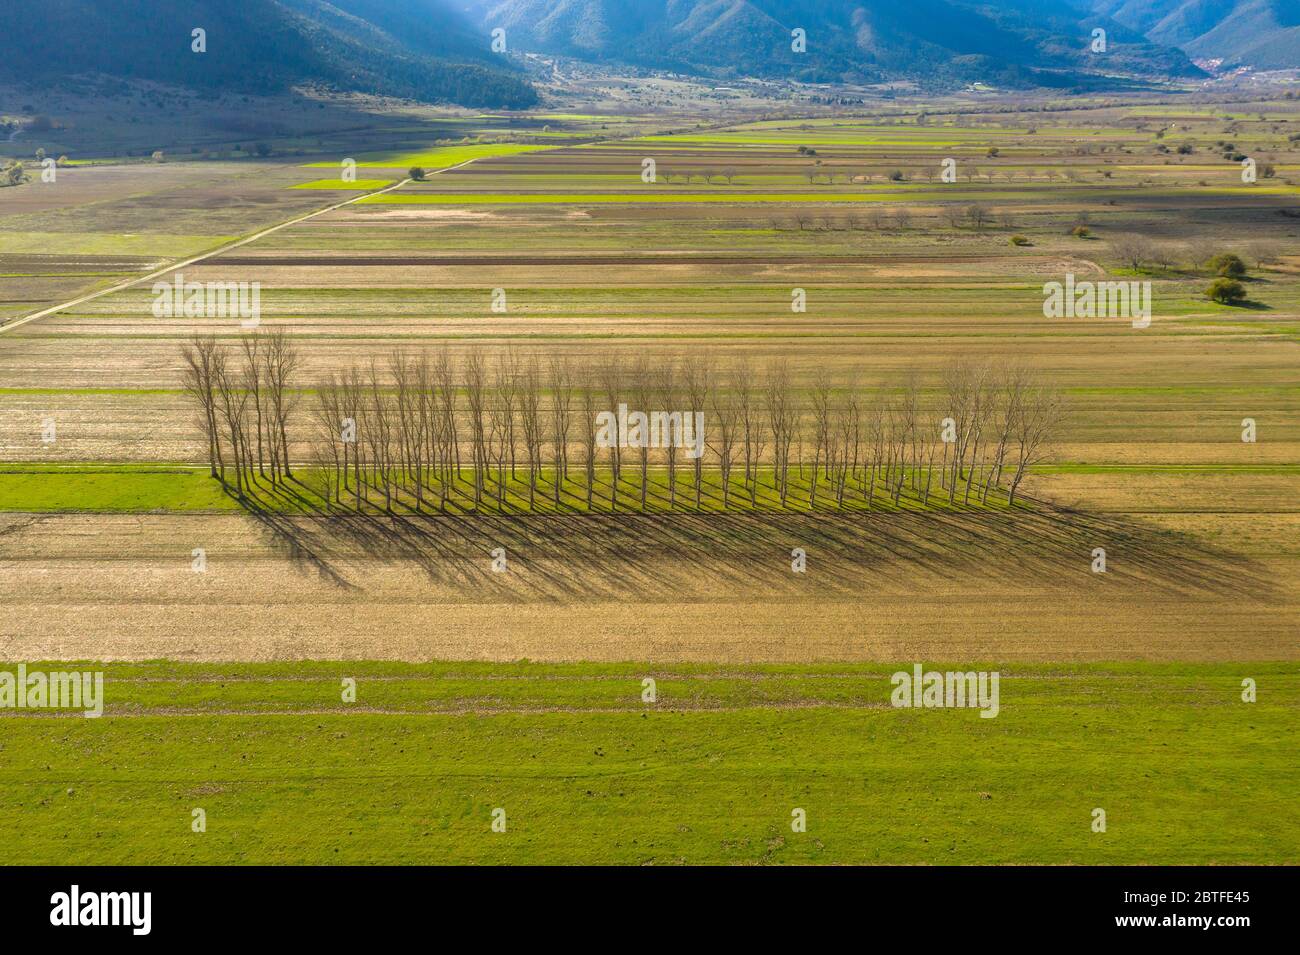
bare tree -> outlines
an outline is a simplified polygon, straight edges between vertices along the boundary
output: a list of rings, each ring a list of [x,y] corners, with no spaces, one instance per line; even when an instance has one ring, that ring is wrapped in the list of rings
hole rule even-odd
[[[182,382],[183,391],[199,405],[199,417],[208,445],[208,459],[211,477],[224,479],[225,468],[218,417],[218,406],[217,385],[220,367],[224,364],[224,354],[217,348],[215,336],[201,336],[196,332],[190,342],[183,345],[181,350],[185,366]]]
[[[246,428],[249,394],[223,357],[214,365],[214,378],[217,390],[219,409],[232,452],[237,494],[243,498],[245,491],[245,473],[247,465]]]
[[[536,491],[542,463],[542,449],[544,440],[541,401],[542,380],[538,359],[534,354],[524,362],[520,379],[520,415],[528,466],[529,498],[530,510],[536,510]]]
[[[1147,237],[1135,234],[1120,234],[1111,239],[1109,245],[1112,252],[1122,264],[1134,270],[1140,270],[1143,262],[1147,259],[1151,243]]]
[[[481,353],[475,348],[466,357],[464,372],[467,401],[469,406],[473,468],[474,509],[481,507],[484,488],[484,478],[488,468],[487,455],[486,413],[485,399],[486,371]]]
[[[677,407],[678,388],[677,375],[677,364],[674,358],[669,357],[659,362],[654,389],[664,410],[671,411]],[[664,450],[664,454],[667,467],[667,480],[670,508],[674,508],[676,504],[677,472],[677,448],[673,441],[669,440]]]
[[[582,408],[582,425],[580,429],[584,453],[586,503],[588,512],[592,509],[593,493],[595,481],[597,447],[596,442],[597,427],[596,420],[599,410],[599,397],[593,386],[592,376],[588,372],[587,379],[580,391]]]
[[[709,446],[719,460],[719,474],[722,487],[722,507],[724,511],[729,507],[731,476],[734,463],[740,423],[740,404],[737,397],[744,387],[744,383],[738,379],[734,366],[724,380],[718,381],[710,392],[710,410],[714,425],[709,431],[717,437]]]
[[[648,432],[649,413],[653,403],[654,383],[650,366],[644,355],[639,352],[632,363],[629,373],[629,390],[634,413],[640,413],[642,422],[640,427],[634,432],[632,424],[629,420],[627,440],[632,447],[635,432],[637,438],[635,445],[638,451],[640,478],[639,494],[641,511],[646,509],[649,480],[648,475],[650,444],[650,436]]]
[[[1059,392],[1040,386],[1027,387],[1016,418],[1012,433],[1016,466],[1009,485],[1008,504],[1013,506],[1017,491],[1029,468],[1045,459],[1050,453],[1053,438],[1061,420],[1063,411],[1063,402]]]
[[[611,437],[610,455],[611,463],[611,510],[617,510],[618,489],[621,478],[621,446],[623,438],[617,412],[623,385],[623,362],[621,356],[614,354],[601,367],[601,378],[609,404],[608,406],[614,417],[614,428]]]
[[[682,373],[683,389],[689,406],[684,412],[693,416],[697,412],[703,413],[706,409],[713,376],[713,357],[706,353],[693,353],[689,359],[683,363]],[[696,510],[701,507],[703,455],[692,458],[693,486]],[[671,409],[675,409],[676,405],[667,405]],[[699,441],[703,436],[695,435]]]
[[[735,366],[735,377],[737,392],[738,415],[743,437],[742,443],[744,463],[744,484],[750,498],[751,506],[756,506],[758,467],[763,455],[765,444],[763,417],[760,412],[755,380],[752,369],[747,360],[742,358]]]
[[[272,331],[268,339],[265,367],[272,429],[276,437],[275,444],[280,466],[286,479],[292,479],[291,454],[288,438],[289,421],[297,405],[298,397],[290,386],[290,382],[298,372],[301,364],[300,354],[282,327]]]
[[[774,485],[779,495],[782,506],[786,505],[789,491],[788,480],[790,461],[790,450],[794,437],[796,415],[791,396],[791,382],[788,362],[784,358],[773,361],[767,370],[764,393],[765,408],[768,426],[772,435],[774,459]]]
[[[573,384],[572,369],[567,358],[552,356],[549,363],[549,383],[552,396],[551,415],[552,454],[554,471],[553,487],[555,504],[559,508],[562,490],[568,476],[568,452],[573,394]]]
[[[815,509],[820,474],[824,468],[829,473],[830,464],[827,455],[831,416],[831,385],[829,375],[824,367],[819,367],[815,373],[810,395],[812,412],[814,458],[809,487],[809,503],[811,508]]]
[[[263,370],[264,360],[262,346],[263,337],[260,331],[255,330],[249,334],[241,336],[240,342],[244,357],[243,386],[248,391],[253,407],[252,422],[256,428],[255,441],[249,441],[256,448],[256,468],[259,475],[265,477],[263,437],[264,433],[264,420],[262,396]]]

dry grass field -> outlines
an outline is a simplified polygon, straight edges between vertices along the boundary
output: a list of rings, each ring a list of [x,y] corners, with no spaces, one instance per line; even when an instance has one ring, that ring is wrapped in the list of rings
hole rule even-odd
[[[734,550],[663,520],[661,534],[634,533],[637,567],[616,531],[504,526],[455,528],[450,545],[398,530],[381,558],[359,529],[188,508],[182,517],[133,497],[122,515],[78,515],[77,464],[198,464],[203,441],[181,390],[179,343],[196,329],[231,340],[241,331],[230,319],[155,319],[149,283],[89,301],[0,336],[2,456],[9,462],[58,462],[72,472],[45,475],[41,516],[25,516],[17,494],[0,551],[15,582],[4,637],[15,652],[126,657],[167,653],[157,621],[187,616],[184,656],[264,659],[279,655],[584,659],[872,659],[961,648],[1007,658],[1294,658],[1300,614],[1295,517],[1300,496],[1300,263],[1294,102],[1187,108],[1112,107],[1026,114],[939,113],[759,122],[605,141],[497,155],[487,147],[357,152],[374,184],[398,181],[418,158],[438,174],[307,220],[182,270],[187,280],[260,282],[264,326],[291,330],[310,381],[393,348],[514,346],[543,356],[705,350],[722,360],[787,358],[803,382],[819,369],[854,379],[866,392],[912,374],[932,393],[944,364],[958,358],[1023,361],[1064,392],[1070,410],[1051,463],[1029,479],[1033,497],[1070,512],[1050,542],[1036,530],[977,527],[956,532],[843,521],[826,532],[757,519]],[[290,185],[316,181],[328,159],[307,164],[76,166],[56,185],[3,206],[0,252],[29,275],[5,275],[12,313],[94,285],[83,275],[35,273],[56,255],[116,277],[165,264],[345,197]],[[1154,321],[1144,330],[1117,319],[1044,319],[1042,284],[1065,276],[1150,280]],[[1203,298],[1206,273],[1189,261],[1203,250],[1239,252],[1250,264],[1251,308],[1222,307]],[[1248,186],[1214,144],[1229,138],[1275,172]],[[1153,251],[1139,274],[1116,259],[1110,240],[1135,232]],[[518,572],[499,582],[478,556],[509,543]],[[208,544],[214,572],[200,581],[188,573],[189,550]],[[808,575],[792,581],[787,552],[810,538]],[[661,634],[642,609],[652,604],[683,624]],[[250,615],[245,627],[211,619],[211,605]],[[1108,547],[1109,577],[1091,574],[1089,553]],[[333,604],[338,614],[328,633],[310,623]],[[259,645],[255,621],[274,621],[275,640]],[[1240,441],[1242,418],[1258,421],[1257,442]],[[58,441],[42,443],[39,422],[57,420]],[[956,159],[957,182],[940,181],[940,163]],[[655,160],[658,181],[642,182],[642,159]],[[806,311],[791,312],[792,289],[806,290]],[[492,289],[505,291],[505,312],[492,310]],[[988,223],[961,218],[979,203]],[[600,132],[582,120],[572,138]]]

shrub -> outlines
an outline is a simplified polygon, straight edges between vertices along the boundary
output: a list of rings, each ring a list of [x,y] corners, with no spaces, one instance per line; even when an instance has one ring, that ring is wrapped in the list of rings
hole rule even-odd
[[[1246,275],[1247,269],[1243,260],[1236,253],[1221,253],[1211,258],[1208,263],[1212,272],[1219,276],[1234,279],[1238,279]]]
[[[412,180],[419,181],[423,181],[425,177],[426,173],[425,169],[415,165],[408,170],[408,175]]]
[[[1216,278],[1206,290],[1205,295],[1214,301],[1227,305],[1235,305],[1245,300],[1246,294],[1244,286],[1238,281],[1228,278]]]
[[[1031,244],[1028,238],[1021,234],[1017,234],[1010,237],[1010,244],[1017,246],[1027,246]]]
[[[1079,238],[1088,238],[1091,234],[1090,230],[1087,226],[1079,225],[1073,228],[1070,234]]]

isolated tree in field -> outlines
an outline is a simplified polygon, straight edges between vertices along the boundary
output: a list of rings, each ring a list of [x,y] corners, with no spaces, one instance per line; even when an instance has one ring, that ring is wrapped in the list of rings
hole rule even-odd
[[[1168,242],[1155,242],[1150,244],[1150,257],[1153,262],[1162,269],[1169,270],[1180,258],[1182,254],[1181,246]]]
[[[408,177],[415,181],[424,181],[426,174],[426,170],[418,166],[413,166],[408,171]]]
[[[1285,246],[1278,241],[1267,239],[1260,239],[1250,243],[1248,249],[1250,257],[1254,260],[1255,266],[1259,268],[1279,262],[1281,256],[1285,250]]]
[[[1230,252],[1217,254],[1210,259],[1208,264],[1213,273],[1221,277],[1239,279],[1247,275],[1247,268],[1244,261],[1239,255]]]
[[[1145,236],[1134,234],[1121,234],[1111,239],[1109,244],[1112,253],[1124,266],[1136,271],[1141,269],[1142,263],[1146,260],[1150,246],[1150,240]]]
[[[1186,261],[1192,269],[1201,269],[1216,254],[1217,244],[1213,240],[1205,238],[1195,238],[1185,243],[1186,255]]]
[[[986,223],[989,219],[989,213],[986,207],[979,204],[972,204],[966,208],[965,215],[972,225],[977,231],[981,231]]]
[[[1242,284],[1234,279],[1220,277],[1215,279],[1206,290],[1205,294],[1211,299],[1221,304],[1230,305],[1238,304],[1246,299],[1246,290]]]

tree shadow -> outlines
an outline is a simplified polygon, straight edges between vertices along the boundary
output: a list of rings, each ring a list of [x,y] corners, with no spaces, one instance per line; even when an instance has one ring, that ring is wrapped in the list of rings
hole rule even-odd
[[[1257,562],[1179,532],[1129,518],[1081,511],[1031,499],[1011,510],[855,511],[826,510],[813,513],[594,513],[528,514],[360,513],[339,508],[330,513],[286,512],[283,501],[244,497],[239,502],[290,560],[341,589],[363,591],[361,565],[390,562],[416,565],[432,582],[455,589],[471,602],[507,602],[679,598],[693,594],[771,596],[863,594],[885,586],[914,590],[920,579],[980,580],[1012,589],[1119,587],[1189,597],[1250,595],[1253,600],[1275,600],[1277,589]],[[794,549],[806,554],[807,573],[792,571]],[[1096,548],[1105,549],[1106,574],[1093,573]],[[491,571],[495,549],[507,562],[503,574]],[[297,492],[282,486],[275,493],[291,501]]]

